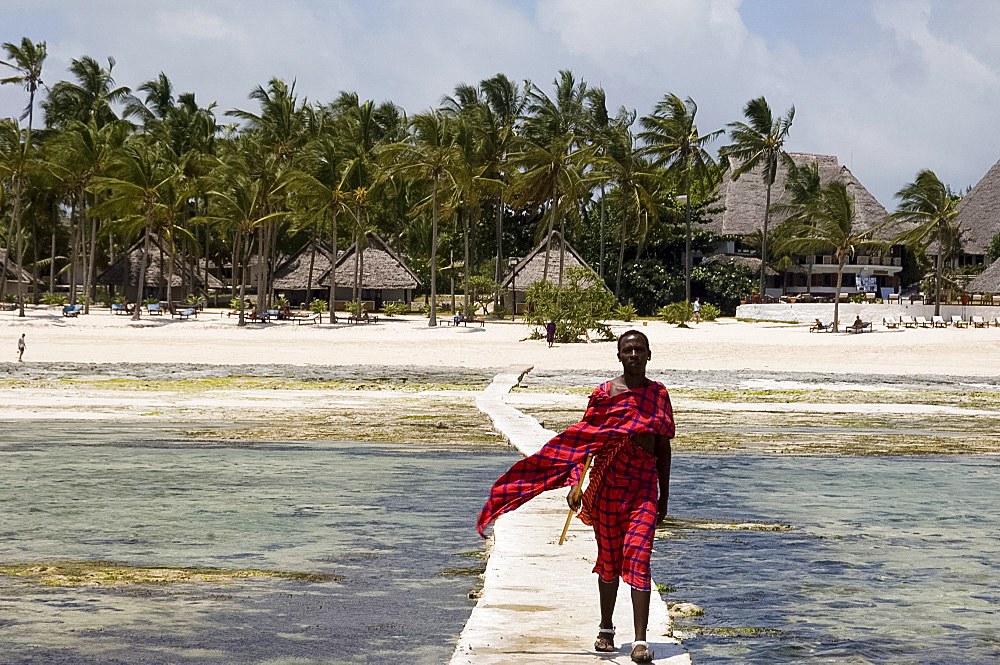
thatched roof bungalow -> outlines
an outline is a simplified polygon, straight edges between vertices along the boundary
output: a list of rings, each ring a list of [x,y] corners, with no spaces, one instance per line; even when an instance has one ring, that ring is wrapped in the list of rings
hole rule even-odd
[[[322,239],[312,239],[275,270],[273,285],[275,292],[282,294],[293,303],[306,303],[312,297],[328,299],[328,282],[326,288],[320,285],[321,278],[329,273],[332,264],[330,258],[333,254],[332,244]]]
[[[560,257],[564,237],[555,229],[551,235],[548,255],[545,251],[548,235],[529,254],[519,261],[503,278],[500,284],[501,289],[509,289],[510,295],[505,297],[505,303],[508,308],[512,302],[517,304],[519,313],[524,302],[527,289],[536,282],[542,281],[548,264],[546,281],[555,284],[559,282]],[[566,241],[563,259],[563,273],[575,267],[582,267],[593,273],[593,283],[603,286],[604,282],[571,245]]]
[[[145,279],[145,292],[142,298],[137,297],[143,242],[142,237],[96,278],[96,283],[110,286],[111,290],[124,289],[126,298],[133,303],[149,297],[165,298],[166,294],[166,265],[168,261],[169,251],[157,234],[151,234]],[[205,271],[193,260],[175,253],[173,269],[170,281],[173,299],[185,298],[189,293],[202,291],[206,288],[213,290],[224,288],[223,282],[209,272],[205,283]],[[181,291],[186,286],[188,293]]]
[[[383,302],[401,301],[409,303],[412,299],[412,291],[419,286],[422,282],[403,257],[393,251],[383,239],[373,232],[367,232],[360,256],[360,276],[361,300],[373,301],[375,309],[380,309]],[[338,256],[335,267],[336,283],[336,298],[338,302],[352,300],[355,271],[355,258],[357,251],[357,242]],[[331,271],[328,269],[319,279],[319,285],[329,290]]]
[[[741,248],[739,237],[762,231],[767,189],[759,169],[747,173],[734,182],[731,176],[736,165],[731,165],[724,176],[719,191],[721,211],[712,216],[705,228],[728,238],[718,249],[725,254],[751,254],[751,249]],[[815,162],[822,184],[838,181],[844,183],[855,201],[856,223],[862,230],[884,225],[888,212],[861,183],[846,166],[839,164],[835,156],[805,153],[788,153],[798,168]],[[844,269],[845,292],[875,289],[899,290],[899,274],[902,270],[902,247],[895,246],[884,256],[856,255]],[[829,255],[800,256],[800,265],[788,273],[770,281],[773,288],[768,288],[768,295],[777,296],[786,291],[792,292],[833,293],[837,267]],[[785,188],[788,175],[788,168],[780,162],[771,192],[771,209],[769,232],[788,216],[776,210],[777,205],[791,201]],[[899,230],[886,227],[877,235],[886,240],[892,238]]]
[[[1000,233],[1000,161],[998,161],[962,199],[957,206],[957,220],[963,231],[963,249],[966,254],[976,257],[976,262],[981,262],[993,237]]]
[[[23,285],[22,290],[31,286],[35,281],[31,274],[21,266],[21,267],[16,266],[16,262],[9,256],[7,249],[0,249],[0,289],[2,289],[0,296],[12,295],[16,295],[17,291],[17,286],[19,282]]]
[[[977,293],[982,294],[1000,294],[1000,258],[991,264],[986,270],[969,281],[965,288],[965,292],[973,294]]]

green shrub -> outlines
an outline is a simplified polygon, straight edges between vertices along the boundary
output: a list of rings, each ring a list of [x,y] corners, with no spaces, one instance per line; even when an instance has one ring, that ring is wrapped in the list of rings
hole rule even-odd
[[[314,298],[309,305],[309,310],[314,313],[322,313],[328,310],[328,306],[327,301],[318,298]]]
[[[657,316],[663,320],[669,323],[685,324],[693,318],[693,307],[692,303],[685,301],[678,301],[662,307],[657,310]]]
[[[157,298],[147,298],[142,300],[142,305],[146,305],[155,304],[159,302]]]
[[[41,300],[42,303],[48,305],[65,305],[68,301],[66,296],[62,294],[47,293],[42,295]]]
[[[501,304],[494,308],[492,315],[494,318],[503,319],[510,317],[510,311]]]
[[[720,308],[710,303],[705,303],[701,305],[700,314],[701,319],[705,321],[715,321],[721,314]]]
[[[556,321],[556,339],[563,343],[580,341],[591,330],[600,330],[600,320],[609,318],[615,303],[614,297],[602,284],[593,282],[593,273],[585,268],[576,267],[566,270],[562,289],[547,281],[536,282],[529,287],[526,296],[529,313],[524,319],[528,322],[542,327],[549,321]]]
[[[384,314],[390,317],[398,315],[406,314],[408,310],[408,306],[404,303],[398,302],[392,302],[384,304],[383,309]]]
[[[636,308],[631,304],[625,304],[623,305],[617,305],[613,310],[612,315],[614,319],[624,322],[629,322],[633,321],[637,314]]]

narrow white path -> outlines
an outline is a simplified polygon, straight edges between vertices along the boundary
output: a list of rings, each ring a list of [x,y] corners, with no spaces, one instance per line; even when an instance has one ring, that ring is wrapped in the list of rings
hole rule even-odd
[[[633,632],[629,586],[621,583],[615,615],[617,654],[599,654],[592,649],[600,618],[596,576],[591,572],[597,552],[592,529],[574,519],[563,546],[557,544],[566,517],[565,488],[542,494],[515,511],[500,517],[494,525],[494,541],[486,571],[483,592],[462,633],[450,665],[514,665],[566,663],[631,663],[629,653]],[[495,428],[526,456],[535,452],[556,433],[543,428],[532,418],[505,403],[504,397],[525,372],[500,373],[477,399],[477,407],[492,418]],[[657,664],[690,665],[690,657],[671,635],[671,620],[659,593],[652,593],[648,638]]]

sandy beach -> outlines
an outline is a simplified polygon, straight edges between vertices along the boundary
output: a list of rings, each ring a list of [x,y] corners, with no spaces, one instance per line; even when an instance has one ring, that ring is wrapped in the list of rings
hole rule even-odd
[[[423,317],[380,318],[378,323],[363,325],[329,324],[307,326],[284,322],[238,327],[236,319],[211,310],[202,313],[197,320],[172,320],[168,317],[145,317],[135,324],[124,316],[113,316],[102,308],[79,318],[63,318],[57,309],[29,309],[24,319],[5,311],[0,317],[0,339],[8,340],[10,361],[16,360],[16,339],[26,332],[25,365],[65,362],[84,363],[119,363],[295,365],[498,368],[532,366],[540,370],[589,370],[613,373],[619,368],[610,343],[562,344],[549,349],[542,341],[526,340],[532,329],[520,323],[489,322],[484,326],[430,328]],[[610,324],[615,334],[636,326],[649,336],[653,351],[651,370],[742,370],[863,375],[946,375],[960,377],[995,377],[1000,353],[1000,328],[974,329],[886,329],[876,326],[876,332],[858,335],[808,333],[808,326],[723,320],[684,328],[657,321]]]

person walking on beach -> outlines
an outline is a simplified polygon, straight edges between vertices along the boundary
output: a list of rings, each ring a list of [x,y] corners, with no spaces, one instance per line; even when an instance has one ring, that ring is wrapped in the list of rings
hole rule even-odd
[[[700,311],[701,307],[700,302],[700,297],[696,297],[693,306],[693,312],[694,318],[696,323],[700,323]]]
[[[549,349],[553,346],[555,336],[556,328],[556,323],[550,320],[546,325],[546,338]]]
[[[581,500],[574,485],[566,498],[572,510],[582,507],[580,519],[594,528],[598,550],[594,571],[598,576],[601,620],[593,649],[605,653],[616,652],[612,619],[620,576],[630,587],[635,635],[630,656],[635,663],[650,663],[654,655],[646,641],[651,585],[649,565],[656,526],[662,522],[667,514],[671,452],[670,443],[675,431],[671,402],[663,384],[647,379],[645,372],[651,353],[647,337],[639,331],[629,330],[619,337],[617,356],[623,367],[623,375],[599,385],[591,395],[583,420],[550,440],[539,452],[515,463],[494,485],[477,521],[481,536],[488,524],[505,512],[513,510],[545,490],[578,484],[588,457],[593,459],[589,485]]]
[[[22,333],[21,337],[18,340],[18,362],[23,362],[23,355],[26,348],[25,333]]]

